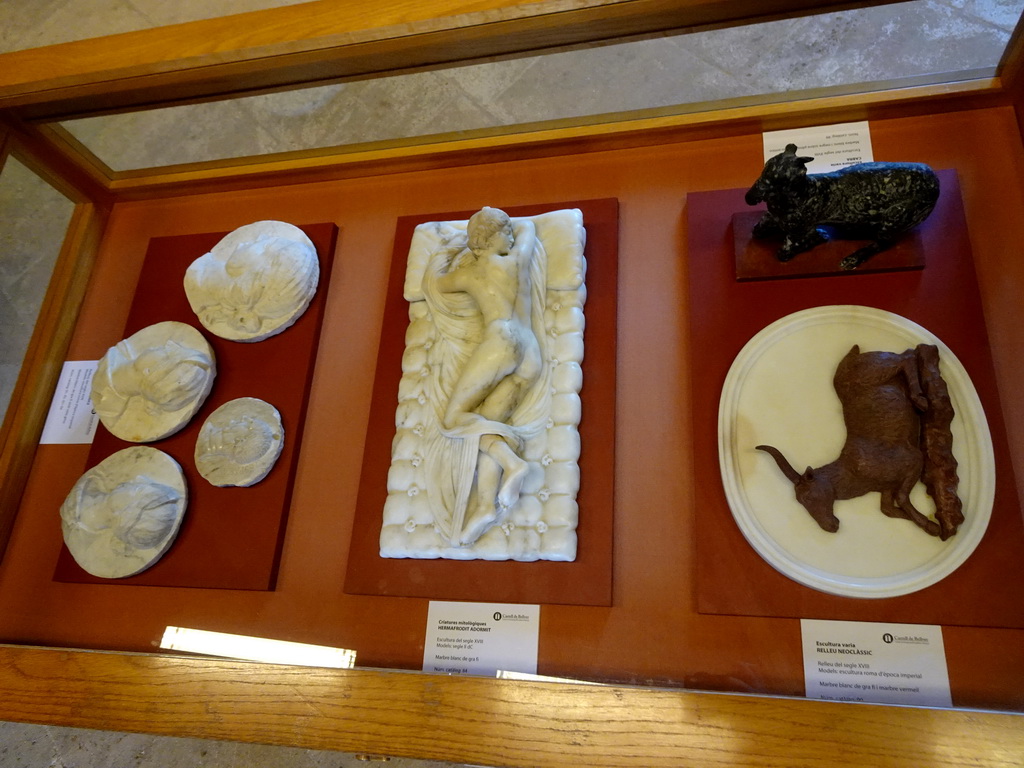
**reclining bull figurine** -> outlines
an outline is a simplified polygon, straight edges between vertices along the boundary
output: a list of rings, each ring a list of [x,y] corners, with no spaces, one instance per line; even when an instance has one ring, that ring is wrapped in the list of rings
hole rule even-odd
[[[841,260],[840,269],[853,270],[875,254],[891,247],[900,235],[918,225],[931,214],[939,195],[939,180],[927,165],[916,163],[872,162],[856,164],[830,173],[808,174],[805,165],[814,158],[796,156],[797,146],[789,143],[784,151],[768,160],[759,178],[744,196],[748,206],[766,202],[767,211],[754,227],[753,234],[757,238],[783,236],[783,241],[776,255],[781,263],[828,240],[829,236],[823,226],[834,226],[837,236],[855,239],[868,239],[873,241]]]
[[[903,353],[863,352],[855,344],[837,367],[833,383],[842,406],[848,436],[838,458],[830,463],[801,473],[795,470],[778,449],[764,444],[755,447],[771,455],[788,480],[794,484],[796,498],[824,531],[836,533],[841,523],[834,512],[834,502],[880,491],[880,507],[885,516],[910,520],[929,534],[945,540],[954,535],[964,519],[961,502],[956,492],[958,480],[950,430],[953,413],[946,387],[939,374],[937,349],[932,345],[922,344]],[[921,479],[936,504],[936,520],[929,519],[912,504],[909,493]]]

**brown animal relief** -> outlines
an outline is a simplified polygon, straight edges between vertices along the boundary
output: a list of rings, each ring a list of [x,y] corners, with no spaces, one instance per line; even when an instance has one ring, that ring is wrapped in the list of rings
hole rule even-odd
[[[835,533],[841,525],[833,510],[835,501],[858,497],[870,492],[879,491],[881,512],[890,517],[910,520],[930,535],[946,540],[955,534],[963,519],[962,504],[957,493],[958,478],[950,428],[954,412],[939,367],[938,349],[933,345],[922,344],[901,353],[863,352],[855,344],[838,365],[833,384],[841,403],[848,436],[838,458],[829,464],[798,473],[777,448],[766,445],[755,446],[771,455],[787,478],[794,484],[796,497],[822,529]],[[937,506],[934,520],[920,512],[910,500],[910,491],[921,480]]]

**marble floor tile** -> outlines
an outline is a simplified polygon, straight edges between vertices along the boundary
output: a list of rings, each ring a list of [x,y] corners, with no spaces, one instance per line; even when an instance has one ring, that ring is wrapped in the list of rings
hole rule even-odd
[[[98,7],[94,13],[83,12],[82,3],[77,3],[72,0],[40,0],[36,2],[24,2],[20,0],[0,0],[0,52],[30,48],[149,27],[149,21],[127,0],[105,0],[101,12]]]
[[[141,16],[147,20],[147,26],[155,27],[213,18],[253,11],[301,4],[311,0],[177,0],[170,2],[163,0],[128,0],[129,4],[135,8]]]
[[[52,726],[0,722],[0,768],[375,768],[455,768],[454,764],[407,758],[390,758],[338,752],[191,738],[167,737]]]
[[[299,4],[310,0],[177,0],[170,2],[163,0],[0,0],[0,52],[12,51],[173,24],[218,17],[262,9]]]
[[[1021,10],[1019,0],[941,0],[941,2],[965,16],[969,16],[1005,29],[1012,30],[1020,18]]]

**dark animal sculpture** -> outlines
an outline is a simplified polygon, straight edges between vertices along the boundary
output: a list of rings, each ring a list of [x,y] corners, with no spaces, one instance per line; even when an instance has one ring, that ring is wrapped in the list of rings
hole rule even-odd
[[[754,227],[753,234],[759,238],[782,236],[783,240],[776,257],[783,262],[828,240],[830,235],[824,227],[831,226],[838,237],[873,241],[842,259],[840,269],[853,270],[875,254],[892,246],[899,236],[921,223],[931,214],[939,195],[939,180],[927,165],[915,163],[875,162],[857,164],[830,173],[808,174],[805,165],[814,158],[796,156],[797,146],[789,143],[783,152],[769,159],[758,179],[746,193],[745,200],[748,205],[766,202],[767,211]]]
[[[880,510],[889,517],[909,519],[929,534],[947,540],[964,520],[956,490],[958,481],[949,425],[953,415],[944,383],[938,373],[937,349],[924,344],[901,353],[861,352],[855,344],[838,365],[833,383],[842,405],[848,435],[838,458],[829,464],[799,474],[776,447],[760,445],[756,448],[770,454],[795,488],[796,497],[823,530],[836,533],[841,523],[834,513],[834,502],[876,491],[881,493]],[[924,476],[927,488],[937,505],[935,522],[916,509],[909,498],[913,486]]]

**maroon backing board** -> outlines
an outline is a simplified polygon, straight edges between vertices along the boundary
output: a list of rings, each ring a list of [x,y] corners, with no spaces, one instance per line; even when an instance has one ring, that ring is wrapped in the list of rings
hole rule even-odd
[[[409,307],[402,294],[411,234],[417,225],[428,221],[466,220],[474,211],[410,216],[398,220],[359,492],[345,584],[346,593],[492,602],[611,605],[615,403],[615,357],[618,220],[618,203],[612,199],[505,208],[511,216],[528,216],[559,209],[580,208],[586,233],[587,291],[582,403],[578,541],[577,559],[573,562],[468,561],[382,558],[378,552],[394,426]]]
[[[53,579],[64,582],[261,590],[274,588],[297,462],[337,237],[337,227],[332,222],[299,226],[315,244],[321,266],[318,290],[306,312],[291,327],[277,335],[256,343],[234,342],[217,337],[203,328],[189,305],[182,283],[187,266],[212,248],[227,232],[153,238],[149,244],[122,338],[152,324],[171,319],[197,327],[214,349],[217,374],[211,394],[189,424],[179,433],[149,444],[169,454],[181,465],[186,477],[189,500],[183,523],[171,548],[155,565],[137,575],[115,580],[97,578],[85,572],[74,560],[66,546],[62,547]],[[280,411],[285,431],[283,454],[265,480],[250,488],[218,488],[209,484],[194,468],[194,446],[201,426],[212,411],[229,400],[246,396],[264,399]],[[133,443],[119,440],[100,424],[86,463],[88,468]]]
[[[694,475],[705,480],[696,485],[698,577],[698,610],[702,613],[1024,628],[1024,603],[1016,596],[1024,550],[1024,531],[957,178],[954,171],[941,171],[942,192],[934,213],[918,229],[925,255],[925,269],[775,280],[737,281],[734,269],[733,213],[744,210],[743,189],[690,194],[687,199],[689,239],[689,317],[692,347],[691,374],[693,385]],[[988,530],[973,554],[951,575],[924,590],[895,598],[863,599],[835,596],[805,587],[776,571],[747,543],[733,519],[724,494],[718,462],[718,407],[723,383],[735,357],[754,334],[781,317],[813,306],[862,304],[902,315],[934,333],[952,350],[967,370],[982,402],[991,431],[996,459],[996,495]]]

